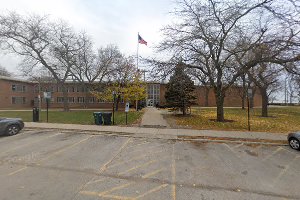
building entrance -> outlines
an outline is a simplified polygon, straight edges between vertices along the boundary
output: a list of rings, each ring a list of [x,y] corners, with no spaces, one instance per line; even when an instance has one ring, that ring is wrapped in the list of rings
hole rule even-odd
[[[160,104],[160,84],[149,83],[147,86],[147,106],[152,107],[157,105]]]
[[[147,107],[153,107],[154,106],[153,101],[152,99],[148,99],[147,103]]]

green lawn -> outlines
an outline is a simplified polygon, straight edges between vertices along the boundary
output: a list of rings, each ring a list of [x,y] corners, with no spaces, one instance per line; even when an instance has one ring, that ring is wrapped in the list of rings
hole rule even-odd
[[[58,123],[79,124],[83,124],[87,125],[94,124],[94,118],[92,113],[96,111],[89,110],[84,110],[80,111],[76,110],[77,111],[62,112],[64,111],[49,111],[49,123]],[[25,122],[29,122],[32,121],[32,111],[0,111],[0,117],[15,117],[22,118]],[[133,112],[128,112],[128,125],[136,123],[137,124],[143,113],[141,112],[137,112],[131,111]],[[118,125],[125,125],[126,123],[125,116],[125,112],[115,112],[115,124]],[[46,111],[42,111],[40,117],[40,122],[46,122]],[[98,110],[95,112],[99,112],[99,110]]]
[[[247,109],[243,110],[239,108],[225,108],[225,120],[232,120],[232,122],[215,122],[214,119],[216,119],[216,108],[196,108],[198,107],[192,109],[192,116],[183,117],[179,115],[169,115],[165,117],[173,119],[172,121],[175,121],[176,125],[182,127],[186,127],[196,129],[228,130],[239,130],[243,131],[247,130]],[[300,130],[300,107],[269,107],[269,116],[271,117],[266,118],[260,117],[261,109],[259,108],[252,109],[250,112],[251,117],[251,131],[272,132],[280,133],[284,133],[292,131]]]

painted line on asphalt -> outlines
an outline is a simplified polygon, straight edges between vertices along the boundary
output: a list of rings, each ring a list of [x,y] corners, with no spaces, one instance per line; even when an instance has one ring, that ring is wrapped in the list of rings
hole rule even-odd
[[[232,148],[238,148],[244,145],[244,143],[242,143],[240,144],[236,145]]]
[[[145,197],[145,196],[158,191],[168,186],[168,184],[164,184],[162,185],[161,185],[152,189],[153,190],[150,190],[147,192],[136,197],[135,198],[135,199],[139,199]]]
[[[238,156],[237,154],[228,144],[224,143],[222,143],[222,145],[228,148],[236,157],[240,158],[239,154]]]
[[[300,156],[296,156],[292,159],[294,160],[291,160],[286,166],[285,164],[284,170],[283,168],[275,179],[274,178],[273,185],[277,183],[280,178],[288,171],[290,167],[293,163],[293,162],[297,160]]]
[[[148,141],[143,142],[138,144],[128,146],[127,149],[128,149],[139,146],[146,144],[147,144],[151,143]]]
[[[282,147],[278,147],[274,152],[263,159],[263,161],[265,161],[269,159],[277,153],[282,150],[284,149]]]
[[[164,152],[166,150],[160,150],[156,152],[152,152],[151,154],[141,155],[134,157],[133,157],[130,159],[120,162],[118,162],[114,164],[107,167],[107,169],[113,168],[120,165],[136,160],[143,158],[149,157],[154,155],[158,153]]]
[[[54,152],[48,156],[40,160],[38,160],[40,161],[35,164],[40,165],[41,163],[42,162],[48,159],[53,156],[63,152],[68,149],[73,147],[87,140],[92,137],[94,136],[90,136],[77,142],[64,148]],[[23,171],[29,167],[27,166],[24,167],[8,174],[8,176],[14,175],[22,171]]]
[[[38,162],[37,164],[42,164],[40,163],[44,161],[47,160],[53,156],[54,156],[66,151],[67,150],[80,144],[84,142],[93,137],[95,136],[92,135],[75,143],[67,146],[64,148],[54,152],[49,155],[50,156],[45,157]]]
[[[154,163],[158,162],[158,160],[150,160],[149,162],[139,165],[136,166],[120,173],[119,174],[119,175],[123,175],[127,173],[135,170],[138,169],[145,167]]]
[[[130,137],[118,150],[115,155],[113,155],[111,159],[104,164],[100,169],[99,171],[101,171],[98,173],[101,173],[106,170],[107,166],[115,159],[128,144],[131,139]]]
[[[122,196],[110,195],[105,195],[99,196],[99,193],[97,192],[85,191],[81,191],[80,194],[90,196],[94,196],[107,198],[111,199],[122,200],[135,200],[135,198],[131,197]]]
[[[123,185],[118,185],[114,187],[109,189],[110,190],[103,191],[99,193],[100,192],[86,191],[80,191],[80,195],[81,194],[92,196],[95,196],[104,197],[108,194],[117,190],[119,190],[130,186],[133,185],[140,184],[137,182],[130,182],[132,183],[121,184]],[[156,170],[144,175],[144,176],[141,177],[143,178],[148,178],[165,170],[165,168],[161,168],[161,169]]]
[[[29,142],[27,143],[16,147],[0,153],[0,155],[2,155],[11,151],[14,151],[21,148],[32,144],[37,143],[42,141],[56,136],[61,134],[63,133],[59,133],[52,135],[45,138],[40,139],[36,141]]]
[[[23,167],[19,169],[8,174],[8,176],[11,176],[20,172],[28,168],[26,165],[25,167]]]

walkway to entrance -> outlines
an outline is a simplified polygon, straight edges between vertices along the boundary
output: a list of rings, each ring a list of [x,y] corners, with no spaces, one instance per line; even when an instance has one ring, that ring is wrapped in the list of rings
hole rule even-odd
[[[143,127],[156,127],[154,128],[160,127],[165,128],[165,127],[169,128],[170,127],[166,120],[163,117],[161,113],[161,111],[156,108],[152,107],[147,107],[146,109],[145,107],[145,112],[142,118],[141,125]]]

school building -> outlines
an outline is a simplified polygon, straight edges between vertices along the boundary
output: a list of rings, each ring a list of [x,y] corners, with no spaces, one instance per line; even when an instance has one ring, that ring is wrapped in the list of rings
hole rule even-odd
[[[43,97],[43,92],[46,91],[51,92],[50,107],[53,108],[63,108],[63,95],[61,87],[54,83],[44,83],[40,84],[34,81],[30,81],[8,77],[0,76],[0,109],[28,109],[38,106],[38,98],[40,94],[42,107],[45,108],[46,102]],[[103,109],[112,107],[112,102],[106,102],[97,99],[93,96],[77,82],[67,82],[66,85],[68,96],[69,108],[94,108]],[[147,106],[164,105],[166,101],[164,96],[166,89],[166,84],[151,82],[147,82],[147,98],[146,102]],[[203,86],[196,86],[195,93],[197,98],[195,103],[200,106],[214,107],[216,106],[215,95],[212,87],[208,90]],[[240,107],[242,104],[242,91],[240,87],[233,87],[227,91],[224,103],[224,107]],[[252,101],[254,107],[262,106],[261,97],[258,91],[256,91]],[[120,102],[119,108],[124,108],[124,102]]]

